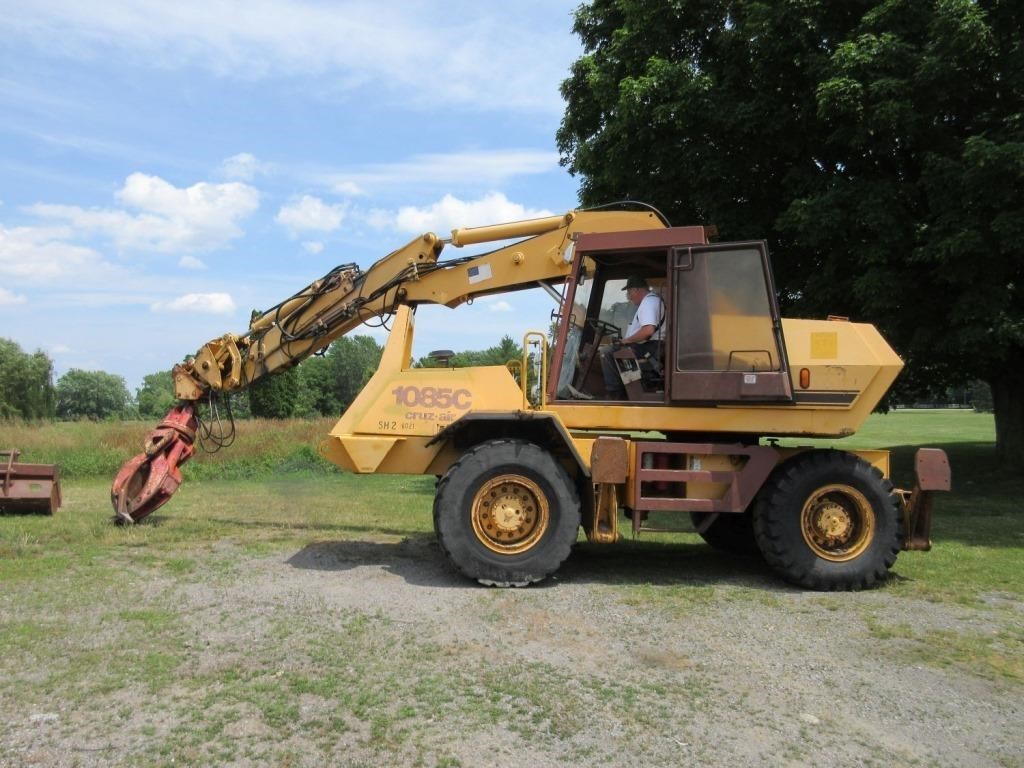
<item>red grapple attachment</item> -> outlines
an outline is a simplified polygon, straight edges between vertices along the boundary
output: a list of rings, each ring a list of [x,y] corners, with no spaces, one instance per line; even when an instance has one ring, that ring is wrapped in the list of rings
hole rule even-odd
[[[138,522],[168,501],[182,483],[179,467],[191,457],[194,451],[193,445],[198,424],[193,404],[184,404],[173,407],[145,441],[144,451],[124,464],[115,479],[111,491],[111,498],[115,513],[115,523],[126,524]]]

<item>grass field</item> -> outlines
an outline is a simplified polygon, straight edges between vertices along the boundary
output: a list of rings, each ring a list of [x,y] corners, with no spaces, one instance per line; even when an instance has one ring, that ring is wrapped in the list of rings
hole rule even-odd
[[[651,636],[699,638],[700,624],[713,616],[773,617],[773,626],[812,612],[813,627],[839,614],[854,636],[828,640],[869,644],[895,663],[954,677],[959,690],[982,688],[998,701],[1024,693],[1024,479],[1000,472],[992,463],[992,416],[963,412],[898,412],[873,416],[849,447],[892,447],[897,480],[906,479],[915,445],[943,446],[954,468],[954,492],[938,501],[932,553],[903,553],[887,586],[860,596],[807,595],[785,588],[755,559],[730,559],[708,550],[693,534],[665,535],[604,548],[581,544],[552,587],[517,591],[476,589],[446,571],[431,537],[432,477],[351,476],[326,468],[314,450],[330,422],[241,423],[237,446],[190,463],[182,491],[146,524],[123,529],[110,524],[109,481],[120,462],[135,452],[148,424],[0,425],[0,445],[18,445],[27,460],[62,463],[66,507],[53,517],[0,516],[0,721],[12,726],[0,739],[0,764],[122,765],[521,764],[672,764],[682,748],[647,739],[670,721],[684,730],[723,705],[747,713],[785,709],[776,701],[759,703],[757,690],[737,697],[718,682],[710,662],[695,661],[685,649],[642,646],[639,659],[662,670],[653,676],[627,665],[579,667],[607,638],[580,639],[589,620],[639,622]],[[790,732],[784,722],[762,737],[766,758],[776,764],[802,765],[819,737]],[[863,749],[834,764],[942,764],[897,750],[888,740],[865,735]],[[716,751],[692,752],[700,733],[674,739],[694,759],[714,762]],[[1011,749],[994,745],[983,764],[1015,765]],[[584,739],[596,716],[612,729],[607,739]],[[575,661],[560,659],[559,647],[579,648]],[[581,625],[559,617],[579,613]]]

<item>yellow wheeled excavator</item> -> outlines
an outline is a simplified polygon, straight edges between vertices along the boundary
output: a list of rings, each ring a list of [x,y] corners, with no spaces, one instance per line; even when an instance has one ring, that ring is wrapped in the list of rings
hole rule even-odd
[[[593,209],[519,222],[453,230],[447,239],[425,233],[363,270],[353,264],[338,267],[276,306],[254,316],[245,334],[216,337],[172,371],[178,404],[148,437],[143,453],[127,462],[113,483],[112,499],[117,521],[138,522],[168,500],[181,483],[179,468],[194,451],[197,403],[243,389],[264,376],[287,369],[369,320],[390,317],[391,329],[378,369],[320,446],[323,457],[354,473],[430,474],[439,477],[432,515],[441,548],[461,574],[489,585],[526,585],[554,573],[568,556],[581,528],[592,542],[615,543],[627,521],[635,535],[651,529],[651,512],[682,514],[711,545],[728,550],[757,550],[784,579],[811,589],[855,589],[873,586],[885,578],[901,549],[928,550],[933,491],[949,490],[950,470],[942,451],[919,450],[915,488],[893,490],[886,450],[848,451],[779,446],[775,437],[846,437],[857,430],[897,377],[903,363],[873,326],[837,318],[821,321],[781,318],[765,242],[711,242],[704,226],[670,227],[654,209]],[[478,297],[539,286],[558,299],[552,338],[540,331],[526,334],[523,359],[506,366],[412,367],[414,312],[423,303],[456,307]],[[626,285],[646,284],[659,298],[658,343],[644,348],[619,343],[633,314],[623,296]],[[501,246],[480,255],[441,259],[446,250],[489,241]],[[609,369],[616,385],[614,398],[606,380]]]

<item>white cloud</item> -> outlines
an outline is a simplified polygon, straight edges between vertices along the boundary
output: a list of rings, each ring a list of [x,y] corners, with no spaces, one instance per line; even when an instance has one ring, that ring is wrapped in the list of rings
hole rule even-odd
[[[512,178],[545,173],[559,169],[559,155],[555,152],[544,150],[511,148],[494,150],[471,150],[448,153],[436,153],[416,155],[406,160],[326,173],[320,181],[339,194],[351,194],[350,189],[364,190],[400,186],[444,185],[465,184],[469,180],[484,186],[497,186]]]
[[[382,209],[371,209],[362,214],[362,220],[372,228],[382,230],[390,229],[394,228],[396,215],[393,211],[389,211]]]
[[[51,284],[63,280],[90,280],[99,282],[114,279],[118,272],[117,268],[105,261],[95,250],[66,242],[73,234],[73,229],[66,227],[19,227],[8,229],[0,225],[0,277],[27,283]]]
[[[0,286],[0,307],[11,306],[27,303],[26,297],[22,295],[14,293]]]
[[[176,0],[105,0],[103,14],[77,0],[36,0],[0,14],[0,35],[32,43],[48,54],[87,60],[100,55],[132,63],[179,69],[197,65],[217,74],[249,79],[300,75],[308,82],[318,77],[330,82],[334,90],[372,89],[375,96],[386,95],[420,105],[452,104],[485,109],[537,110],[560,115],[563,106],[556,89],[580,47],[570,33],[572,3],[482,4],[466,0],[393,2],[383,6],[370,0],[323,3],[306,0]],[[524,64],[523,45],[509,45],[511,40],[529,40],[528,62]]]
[[[423,208],[409,206],[400,208],[398,212],[390,216],[381,211],[374,211],[368,217],[369,223],[378,226],[386,223],[402,231],[416,233],[431,231],[444,233],[456,227],[477,226],[549,216],[551,212],[544,209],[531,209],[509,200],[502,192],[492,192],[475,201],[465,201],[447,193],[441,200]]]
[[[494,302],[490,303],[489,308],[491,312],[510,312],[514,311],[512,305],[508,302],[504,300],[499,300]]]
[[[357,184],[351,181],[336,181],[333,185],[333,189],[336,193],[347,196],[361,196],[365,194],[364,190]]]
[[[228,293],[213,292],[215,293],[192,293],[184,295],[169,301],[153,303],[150,308],[156,312],[182,312],[220,314],[230,314],[236,310],[235,302]]]
[[[69,353],[73,351],[70,347],[64,344],[56,344],[48,347],[48,351],[53,354],[65,354]]]
[[[324,250],[324,243],[316,241],[307,241],[302,243],[304,250],[311,255],[316,255],[320,253]]]
[[[122,250],[160,252],[214,250],[243,235],[239,223],[259,207],[259,192],[253,187],[237,182],[218,184],[201,182],[186,188],[178,188],[159,177],[133,172],[116,197],[126,207],[138,209],[141,213],[131,213],[123,209],[82,208],[78,206],[43,204],[32,205],[27,209],[38,216],[62,222],[83,236],[95,234],[108,237]]]
[[[249,153],[240,153],[224,160],[221,165],[221,172],[225,178],[247,182],[251,181],[258,175],[266,174],[270,170],[268,164],[262,162]]]
[[[276,221],[286,227],[294,234],[304,231],[320,231],[329,232],[338,229],[346,215],[347,207],[345,203],[333,205],[326,204],[319,198],[305,194],[301,199],[296,202],[283,206],[275,217]]]
[[[192,256],[187,255],[180,258],[178,265],[179,266],[186,269],[197,270],[203,270],[207,269],[207,265],[201,260]]]

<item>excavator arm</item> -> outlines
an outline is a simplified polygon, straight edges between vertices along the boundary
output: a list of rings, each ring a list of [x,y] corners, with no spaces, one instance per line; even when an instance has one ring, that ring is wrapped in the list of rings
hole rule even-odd
[[[452,231],[448,240],[428,232],[382,258],[364,271],[354,264],[338,266],[281,303],[253,316],[245,334],[227,334],[207,342],[192,358],[173,367],[174,392],[180,401],[148,436],[143,453],[126,462],[114,481],[111,494],[117,521],[125,523],[137,522],[170,499],[181,483],[180,466],[191,457],[198,426],[195,402],[220,394],[241,391],[263,377],[290,368],[367,321],[392,314],[399,306],[432,303],[453,307],[479,296],[528,288],[565,278],[570,271],[574,243],[578,234],[662,228],[667,225],[651,211],[571,211],[563,215]],[[441,261],[443,248],[516,239],[527,238],[484,254]]]

